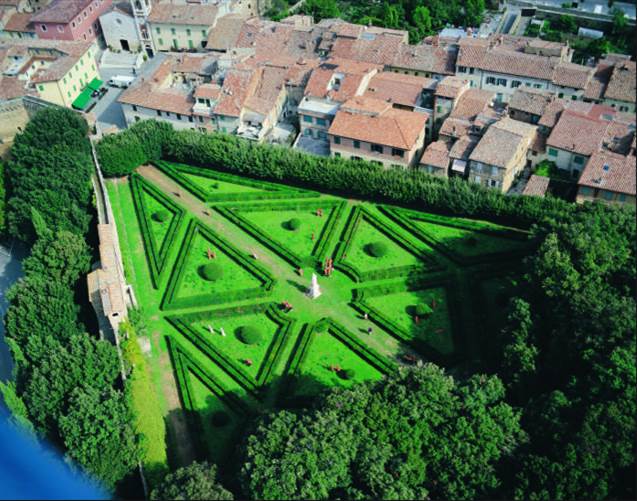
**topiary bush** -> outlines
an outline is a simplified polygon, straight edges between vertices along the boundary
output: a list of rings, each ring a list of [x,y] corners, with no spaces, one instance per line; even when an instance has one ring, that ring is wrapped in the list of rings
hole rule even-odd
[[[345,369],[340,371],[339,372],[339,376],[343,379],[347,380],[351,380],[354,379],[355,375],[356,375],[354,370],[352,369]]]
[[[243,326],[238,329],[237,334],[238,339],[245,344],[252,345],[260,343],[263,337],[261,331],[258,327],[251,325],[246,325],[248,326]]]
[[[168,211],[163,210],[159,210],[154,213],[151,216],[153,220],[160,223],[164,223],[165,222],[169,219],[170,215]]]
[[[211,422],[214,427],[223,427],[229,424],[230,420],[230,417],[227,412],[221,411],[217,411],[212,414],[211,418]]]
[[[366,245],[365,250],[370,256],[378,258],[387,255],[387,245],[383,242],[373,242]]]
[[[428,305],[425,303],[418,303],[415,307],[414,311],[416,316],[422,317],[426,317],[430,316],[433,312],[432,308]]]
[[[223,269],[217,264],[213,263],[209,263],[204,265],[199,268],[199,273],[201,277],[205,280],[210,281],[215,281],[221,279],[223,276]]]
[[[286,228],[289,230],[294,231],[298,230],[301,225],[301,221],[297,218],[293,218],[286,222]]]

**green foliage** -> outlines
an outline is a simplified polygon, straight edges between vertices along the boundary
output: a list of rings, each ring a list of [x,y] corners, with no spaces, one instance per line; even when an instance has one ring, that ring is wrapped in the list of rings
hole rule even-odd
[[[3,402],[10,414],[9,422],[15,423],[22,430],[32,433],[34,432],[34,428],[28,418],[28,411],[24,402],[18,394],[15,383],[11,381],[6,383],[0,381],[0,393]]]
[[[345,369],[340,372],[341,377],[345,378],[343,379],[351,380],[355,378],[356,374],[356,372],[352,369]]]
[[[167,456],[165,447],[166,439],[166,429],[160,401],[152,379],[149,366],[142,352],[138,341],[140,336],[148,336],[146,329],[142,322],[140,312],[136,310],[130,310],[128,320],[120,324],[120,334],[126,336],[121,345],[123,358],[129,371],[126,381],[125,390],[132,416],[134,429],[142,438],[143,463],[146,477],[151,485],[158,483],[167,468]]]
[[[298,230],[301,225],[301,221],[297,218],[293,218],[288,221],[287,222],[286,226],[289,230],[294,231]]]
[[[315,21],[318,22],[323,19],[336,18],[340,17],[340,11],[336,0],[306,0],[300,10],[305,14],[312,15]]]
[[[162,223],[166,222],[170,217],[170,213],[169,212],[164,210],[159,210],[161,211],[157,211],[151,216],[154,221]]]
[[[243,343],[248,344],[260,344],[263,339],[263,335],[261,331],[258,327],[251,325],[241,327],[238,331],[238,337]]]
[[[66,230],[82,235],[86,234],[91,217],[89,213],[92,190],[91,184],[92,164],[89,141],[86,136],[87,128],[85,121],[77,114],[68,109],[48,108],[37,113],[27,125],[22,133],[17,135],[11,150],[11,161],[7,164],[6,175],[8,184],[7,229],[10,235],[26,242],[32,242],[36,236],[31,222],[32,210],[36,208],[51,231]]]
[[[232,500],[234,495],[219,484],[217,477],[217,472],[215,466],[205,462],[201,463],[196,462],[186,467],[180,468],[166,476],[160,485],[157,486],[151,493],[151,499],[156,500],[174,499],[175,500]]]
[[[218,265],[214,263],[208,263],[208,264],[201,266],[199,272],[201,276],[205,280],[210,281],[214,281],[218,280],[223,277],[223,269]]]
[[[366,252],[373,257],[381,257],[386,255],[388,250],[386,243],[381,241],[369,243],[366,247]]]
[[[6,201],[5,178],[5,163],[0,159],[0,234],[4,233],[5,221],[5,209]]]
[[[103,174],[108,177],[115,177],[124,176],[131,173],[136,167],[144,163],[148,160],[141,142],[137,135],[128,130],[116,135],[107,135],[100,140],[96,147],[98,158]]]
[[[518,415],[503,401],[504,389],[498,378],[475,376],[462,385],[432,365],[426,365],[373,384],[359,385],[349,390],[333,390],[312,410],[295,414],[285,411],[263,418],[246,443],[241,479],[246,495],[259,499],[325,499],[329,498],[422,499],[462,499],[488,496],[497,487],[496,464],[511,455],[522,438]]]
[[[27,275],[45,277],[68,287],[74,285],[80,276],[85,274],[89,271],[91,258],[88,246],[82,236],[64,230],[55,233],[48,232],[37,239],[31,250],[30,256],[23,261],[23,269]]]
[[[141,452],[131,422],[131,418],[124,394],[107,387],[106,389],[88,388],[76,388],[72,393],[68,413],[60,419],[61,436],[68,451],[68,456],[84,467],[89,472],[101,480],[109,490],[135,467],[141,456]]]
[[[418,303],[415,307],[414,311],[416,315],[420,317],[425,318],[431,315],[433,312],[432,308],[427,304],[423,303]]]
[[[211,417],[211,421],[214,427],[222,427],[227,426],[230,422],[230,417],[228,413],[224,411],[216,411]]]

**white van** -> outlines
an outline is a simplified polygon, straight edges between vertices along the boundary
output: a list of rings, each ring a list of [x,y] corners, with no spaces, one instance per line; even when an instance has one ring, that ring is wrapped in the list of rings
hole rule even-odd
[[[135,77],[131,76],[115,75],[108,81],[108,85],[115,87],[125,88],[129,87],[131,83],[135,80]]]

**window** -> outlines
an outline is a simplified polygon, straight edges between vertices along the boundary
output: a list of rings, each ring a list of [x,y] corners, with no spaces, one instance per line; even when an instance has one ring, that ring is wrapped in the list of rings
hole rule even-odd
[[[46,33],[47,29],[46,25],[41,25],[41,29],[44,33],[45,31]]]
[[[590,196],[592,193],[592,188],[583,186],[579,188],[579,194],[585,196]]]
[[[86,19],[88,14],[87,13],[85,10],[84,13],[83,12],[84,15],[85,20]]]
[[[191,29],[187,28],[186,30],[186,34],[187,36],[191,36]]]
[[[70,91],[67,91],[67,97],[70,98],[71,96],[71,95]]]
[[[395,148],[392,148],[392,155],[395,156],[402,158],[404,157],[404,150],[399,149]]]
[[[92,28],[89,28],[89,34],[91,34],[92,36],[93,32]]]
[[[199,116],[198,118],[200,123],[204,123],[202,122],[204,121],[202,116]]]
[[[120,25],[122,24],[122,20],[119,18],[117,18],[116,21],[117,24]]]
[[[177,39],[173,39],[173,47],[176,49],[178,49],[178,43]]]
[[[176,33],[176,32],[175,28],[171,28],[171,34],[175,35]]]
[[[540,84],[536,84],[538,83],[534,84],[533,83],[533,87],[537,89],[539,89],[543,86]]]
[[[552,157],[557,157],[558,155],[558,151],[552,148],[548,148],[548,155]]]
[[[626,198],[626,195],[622,193],[618,195],[617,200],[620,202],[625,202]]]
[[[176,114],[176,118],[179,120],[181,120],[182,116],[181,118],[181,114],[177,113]]]
[[[156,28],[156,33],[159,34],[161,33],[161,31],[159,27]]]
[[[373,144],[371,146],[371,150],[372,152],[383,153],[383,145]]]
[[[499,170],[498,167],[494,166],[491,166],[491,175],[493,176],[497,176],[499,174]]]
[[[518,80],[512,80],[511,85],[512,88],[516,88],[521,86],[522,82]]]
[[[498,86],[502,86],[506,87],[507,85],[507,80],[503,78],[498,78],[497,80],[497,84]]]
[[[613,192],[608,191],[604,191],[603,190],[602,195],[604,199],[609,201],[613,200]]]
[[[60,25],[58,25],[57,28],[58,32],[63,33],[64,31],[64,26]]]
[[[161,111],[160,110],[156,110],[157,116],[161,117],[162,115]]]
[[[466,73],[467,69],[467,68],[462,66],[458,66],[458,72],[462,73]]]
[[[496,78],[491,76],[486,78],[486,83],[488,84],[495,85],[496,83]]]
[[[159,38],[158,41],[159,45],[164,45],[164,42],[162,38]]]
[[[489,179],[489,186],[492,187],[497,187],[498,183],[496,180],[491,179],[490,181]]]
[[[577,100],[577,96],[576,95],[572,95],[571,98],[572,101]]]
[[[436,112],[438,113],[442,113],[443,109],[443,107],[441,106],[437,106],[436,108]]]
[[[44,91],[44,86],[40,84],[39,86],[38,84],[38,88],[40,91]]]
[[[304,115],[303,117],[303,121],[307,123],[312,123],[313,121],[312,116]]]
[[[358,161],[362,160],[362,158],[357,156],[351,156],[350,159],[353,160]]]
[[[558,98],[562,98],[564,97],[564,93],[563,92],[559,92],[561,93],[558,93]]]
[[[318,130],[317,132],[317,136],[318,138],[323,140],[327,139],[327,135],[325,131],[322,130]]]
[[[316,124],[318,125],[325,126],[326,124],[326,120],[322,118],[318,118],[317,116],[316,120]]]
[[[573,159],[573,161],[575,164],[582,165],[584,162],[584,158],[580,156],[575,156]]]
[[[189,122],[193,122],[193,117],[191,116],[188,117],[189,121]]]
[[[188,46],[191,50],[192,49],[194,48],[193,41],[189,39],[188,42]]]
[[[134,110],[135,112],[138,111],[137,107],[136,105],[132,105],[133,112]]]
[[[64,77],[63,80],[63,84],[66,84],[66,77]]]
[[[76,26],[76,24],[74,20],[72,23],[72,27],[75,28]]]
[[[334,143],[337,144],[341,144],[341,138],[338,136],[334,136]]]
[[[470,75],[474,74],[475,70],[472,66],[470,69],[469,67],[469,74],[472,74]],[[431,76],[428,73],[427,77]]]
[[[335,152],[334,155],[336,157],[341,157],[341,154],[339,152]]]
[[[207,37],[207,33],[206,30],[201,30],[202,37],[205,37],[203,38]]]
[[[354,140],[353,143],[354,148],[359,149],[360,147],[360,141],[356,140]]]

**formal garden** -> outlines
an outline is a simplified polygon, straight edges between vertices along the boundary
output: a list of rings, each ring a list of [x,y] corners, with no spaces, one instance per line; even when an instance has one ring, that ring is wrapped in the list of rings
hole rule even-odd
[[[106,182],[118,228],[126,275],[133,287],[151,339],[150,363],[157,389],[166,407],[170,397],[164,386],[173,376],[182,406],[187,410],[189,432],[198,456],[223,464],[248,418],[264,410],[307,407],[325,388],[346,387],[396,373],[399,367],[434,362],[456,371],[469,370],[505,317],[506,292],[530,248],[529,232],[491,222],[434,214],[346,198],[299,187],[258,180],[211,169],[159,160],[141,167],[129,177]],[[168,448],[176,447],[180,437],[169,434]],[[309,291],[315,274],[315,290]]]

